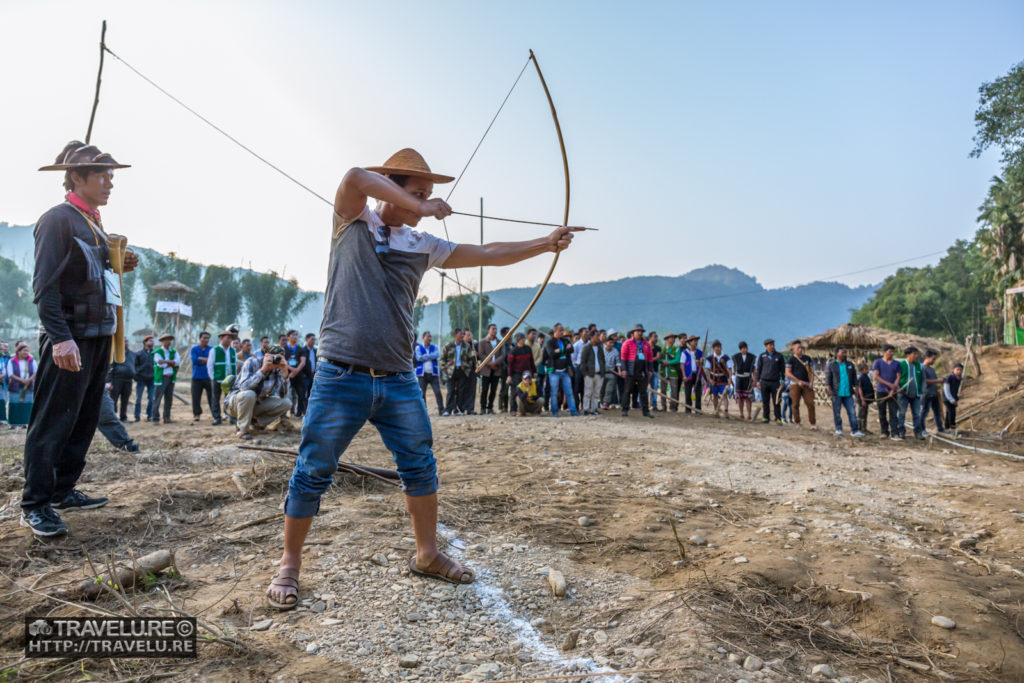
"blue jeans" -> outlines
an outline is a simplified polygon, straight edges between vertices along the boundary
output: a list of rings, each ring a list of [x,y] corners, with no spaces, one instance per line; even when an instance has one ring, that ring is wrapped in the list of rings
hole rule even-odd
[[[368,421],[376,427],[386,447],[391,451],[406,495],[423,497],[437,492],[436,462],[432,450],[432,429],[415,373],[411,371],[391,376],[374,378],[365,374],[352,372],[322,360],[318,364],[303,425],[301,441],[285,504],[285,515],[298,519],[312,517],[318,512],[322,495],[332,483],[339,459],[362,426]]]
[[[651,390],[650,399],[651,410],[658,410],[658,396],[655,392],[660,389],[660,380],[659,376],[656,372],[651,375],[649,386]]]
[[[906,430],[905,419],[908,406],[911,408],[911,416],[913,428],[915,435],[920,435],[925,431],[923,411],[921,409],[922,400],[920,396],[916,397],[910,398],[903,394],[898,395],[897,415],[896,424],[899,436],[905,436]]]
[[[136,381],[136,396],[134,412],[134,417],[136,421],[140,420],[141,403],[142,391],[145,386],[147,393],[146,415],[147,419],[151,417],[152,406],[154,395],[154,380],[149,380],[140,380]]]
[[[550,386],[550,402],[551,412],[554,417],[558,416],[560,402],[558,396],[559,389],[565,395],[567,404],[570,410],[571,415],[574,416],[578,415],[573,391],[572,382],[567,371],[556,371],[548,375]]]
[[[851,432],[858,432],[860,428],[856,414],[856,407],[854,398],[851,396],[838,397],[840,396],[832,396],[832,403],[835,431],[842,432],[842,409],[845,408],[849,421]]]

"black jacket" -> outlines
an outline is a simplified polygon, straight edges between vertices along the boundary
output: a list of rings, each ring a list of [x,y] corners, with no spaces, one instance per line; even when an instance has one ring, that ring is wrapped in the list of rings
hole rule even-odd
[[[129,350],[125,350],[125,363],[117,363],[112,361],[108,370],[107,379],[108,382],[117,381],[126,381],[130,382],[134,380],[136,371],[136,354]]]
[[[154,380],[155,368],[153,352],[143,349],[134,353],[135,369],[135,380],[144,382]]]
[[[780,382],[785,375],[785,360],[781,353],[777,352],[770,354],[763,351],[757,359],[755,370],[756,377],[759,382]]]
[[[553,336],[546,341],[544,348],[543,363],[547,368],[555,370],[568,370],[571,374],[572,370],[571,356],[573,352],[573,344],[564,335],[561,339],[557,339]]]
[[[841,369],[839,361],[833,360],[828,363],[826,370],[826,382],[832,397],[834,398],[838,396]],[[856,371],[854,365],[851,361],[848,360],[843,362],[848,376],[851,397],[856,397],[857,379]]]
[[[595,375],[594,361],[595,351],[598,359],[598,374],[603,377],[606,370],[605,352],[602,345],[595,346],[587,342],[581,349],[580,362],[580,369],[584,377],[591,377]]]
[[[106,234],[98,226],[94,229],[70,203],[66,202],[50,209],[39,218],[34,231],[35,247],[35,265],[33,279],[34,300],[41,323],[51,341],[57,343],[76,338],[94,338],[112,335],[116,326],[115,307],[106,303],[103,270],[110,268]]]

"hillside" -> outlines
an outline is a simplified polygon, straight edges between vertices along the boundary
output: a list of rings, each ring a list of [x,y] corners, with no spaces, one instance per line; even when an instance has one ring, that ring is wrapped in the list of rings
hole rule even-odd
[[[705,329],[731,346],[745,338],[756,350],[765,336],[772,336],[782,341],[822,331],[848,321],[852,310],[861,306],[872,296],[875,286],[851,287],[839,283],[817,282],[788,288],[765,289],[755,278],[736,269],[718,265],[710,265],[679,276],[637,276],[611,281],[571,285],[551,283],[526,322],[534,326],[549,326],[555,322],[578,327],[594,322],[602,327],[622,329],[641,321],[648,329],[704,334]],[[32,227],[0,223],[0,253],[30,272],[32,260]],[[496,304],[518,314],[523,311],[536,290],[532,287],[503,289],[486,293]],[[293,327],[303,332],[319,330],[323,296],[318,292],[316,298],[291,320],[282,322],[282,329]],[[149,325],[150,316],[138,295],[128,314],[129,330]],[[439,311],[436,303],[426,306],[420,329],[436,331]],[[512,316],[497,310],[493,321],[502,327],[514,322]],[[446,305],[444,328],[449,331],[452,325]],[[236,277],[247,271],[235,268]],[[238,321],[243,328],[248,325],[244,319]],[[138,249],[143,256],[151,250]]]

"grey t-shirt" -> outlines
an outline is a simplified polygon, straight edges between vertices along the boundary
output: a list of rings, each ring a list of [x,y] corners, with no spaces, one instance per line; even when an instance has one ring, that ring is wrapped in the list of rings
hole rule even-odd
[[[445,263],[456,245],[429,234],[403,226],[390,229],[390,235],[385,237],[386,229],[376,212],[367,207],[356,220],[348,222],[335,214],[319,352],[320,360],[334,360],[385,371],[400,372],[412,370],[414,342],[413,309],[421,280],[427,268]]]
[[[927,384],[927,380],[933,380],[937,379],[937,374],[934,368],[926,364],[922,364],[923,374],[923,378],[926,384],[925,387],[925,396],[929,397],[938,396],[938,384]]]

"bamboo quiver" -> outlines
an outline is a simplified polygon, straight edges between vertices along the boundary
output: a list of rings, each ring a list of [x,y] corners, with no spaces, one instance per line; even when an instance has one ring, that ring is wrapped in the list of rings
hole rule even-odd
[[[108,234],[107,239],[111,266],[121,282],[127,246],[127,239],[124,235]],[[118,306],[116,310],[117,325],[113,337],[111,356],[112,362],[123,363],[125,359],[125,348],[124,311],[122,306]]]

